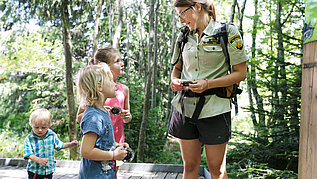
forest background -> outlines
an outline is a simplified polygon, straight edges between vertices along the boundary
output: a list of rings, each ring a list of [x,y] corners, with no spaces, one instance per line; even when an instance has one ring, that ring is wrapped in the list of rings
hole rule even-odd
[[[133,162],[182,164],[181,154],[176,140],[167,135],[167,131],[170,121],[172,108],[170,102],[174,95],[169,86],[171,67],[170,61],[176,38],[181,26],[173,7],[173,0],[138,0],[134,1],[122,0],[89,0],[85,1],[71,0],[0,0],[0,7],[0,45],[0,157],[22,158],[24,139],[31,130],[28,121],[31,111],[40,107],[48,108],[53,115],[53,129],[64,142],[81,138],[79,127],[75,120],[77,110],[75,76],[79,68],[86,66],[97,48],[112,46],[119,49],[125,64],[126,74],[117,80],[130,87],[130,103],[133,120],[125,126],[126,140],[137,154]],[[229,144],[227,159],[227,167],[230,178],[297,178],[301,87],[301,69],[305,7],[303,0],[269,0],[265,1],[251,0],[215,0],[217,20],[234,23],[242,32],[247,53],[249,57],[247,79],[240,85],[243,89],[243,94],[238,97],[239,109],[238,115],[233,114],[232,139]],[[77,149],[59,151],[56,155],[56,159],[81,159]],[[202,164],[207,168],[204,154],[202,154]]]

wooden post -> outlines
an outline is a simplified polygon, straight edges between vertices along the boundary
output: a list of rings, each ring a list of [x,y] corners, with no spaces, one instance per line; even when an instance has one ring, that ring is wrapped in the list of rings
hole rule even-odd
[[[302,74],[302,85],[301,110],[300,133],[299,158],[299,166],[298,175],[299,179],[317,179],[317,41],[313,41],[308,43],[304,45],[303,65]]]
[[[317,12],[315,7],[317,7],[317,2],[314,0],[306,0],[305,3],[306,7],[305,10],[305,14],[304,37],[303,57],[302,74],[302,82],[301,105],[301,113],[300,130],[299,153],[299,158],[298,179],[317,179],[317,30],[316,26],[317,22]]]

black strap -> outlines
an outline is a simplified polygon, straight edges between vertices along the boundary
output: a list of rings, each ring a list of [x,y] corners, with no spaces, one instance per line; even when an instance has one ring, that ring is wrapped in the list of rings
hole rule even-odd
[[[183,61],[182,53],[184,49],[185,44],[188,42],[188,36],[190,31],[188,27],[186,26],[182,29],[181,30],[182,34],[182,38],[180,42],[178,42],[178,47],[180,51],[179,52],[178,57],[175,63],[172,64],[173,66],[177,64],[179,60]]]
[[[202,93],[197,93],[190,91],[192,90],[186,89],[182,91],[181,104],[182,116],[183,124],[187,123],[186,122],[185,116],[184,101],[184,97],[199,97],[198,103],[196,105],[194,112],[192,116],[192,121],[193,121],[197,120],[201,112],[205,102],[205,96],[209,95],[213,95],[216,94],[216,89],[210,89],[206,90]]]
[[[201,96],[199,99],[197,104],[196,105],[192,118],[193,120],[197,120],[201,112],[205,102],[205,96]]]

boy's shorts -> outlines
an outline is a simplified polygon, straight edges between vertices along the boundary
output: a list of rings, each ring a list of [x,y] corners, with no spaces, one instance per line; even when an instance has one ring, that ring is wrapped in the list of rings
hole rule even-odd
[[[53,177],[53,173],[52,173],[48,175],[39,175],[32,172],[28,171],[28,179],[52,179]]]
[[[199,139],[202,144],[209,145],[213,145],[222,144],[228,142],[231,137],[231,113],[229,112],[221,114],[216,116],[194,120],[191,118],[185,116],[185,123],[182,119],[182,115],[176,110],[174,110],[173,113],[169,129],[169,134],[180,139],[187,140]]]

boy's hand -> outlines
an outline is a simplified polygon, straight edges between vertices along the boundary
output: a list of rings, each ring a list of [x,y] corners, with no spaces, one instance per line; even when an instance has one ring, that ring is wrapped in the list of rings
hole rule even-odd
[[[39,158],[38,161],[39,164],[43,166],[47,166],[46,165],[48,162],[48,158]]]
[[[127,153],[127,151],[125,151],[123,146],[121,146],[117,147],[114,151],[114,160],[122,160],[126,157]]]
[[[129,110],[122,109],[120,115],[121,118],[123,119],[124,123],[129,123],[130,122],[132,118]]]
[[[79,141],[75,140],[71,142],[71,147],[77,147],[78,146],[78,142]]]

